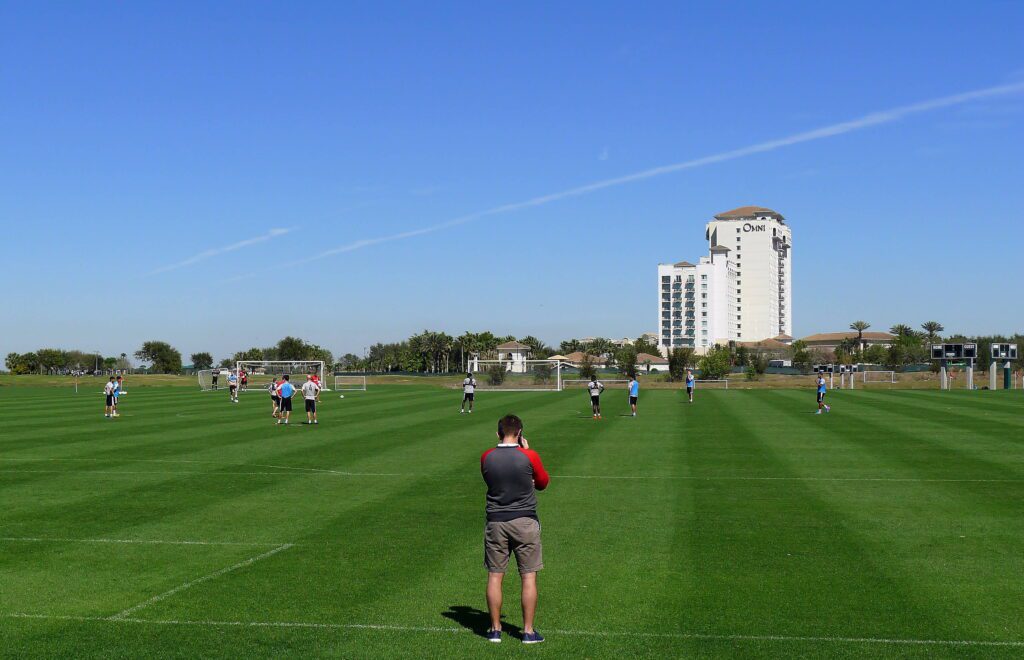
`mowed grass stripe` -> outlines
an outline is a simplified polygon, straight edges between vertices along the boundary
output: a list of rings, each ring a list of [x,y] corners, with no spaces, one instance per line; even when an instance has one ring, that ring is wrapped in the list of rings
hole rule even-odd
[[[927,605],[916,601],[896,576],[890,574],[874,547],[868,546],[849,527],[841,508],[806,482],[792,481],[753,489],[741,483],[694,485],[697,516],[692,532],[690,554],[695,558],[698,588],[693,600],[679,602],[701,632],[727,629],[752,634],[833,636],[854,629],[868,636],[903,637],[916,630],[942,630],[941,621],[934,619]],[[697,455],[716,457],[731,464],[740,455],[775,475],[800,476],[791,465],[776,454],[779,442],[792,442],[794,438],[778,438],[761,432],[758,421],[779,414],[778,403],[770,393],[755,392],[705,393],[699,413],[701,425],[715,432],[699,434],[694,442],[726,445],[730,452],[698,451]],[[709,469],[702,461],[696,468]],[[844,595],[837,603],[834,593]]]
[[[880,448],[847,430],[822,433],[820,426],[864,416],[868,436],[899,422],[899,413],[882,404],[805,419],[787,410],[814,410],[811,393],[699,391],[697,404],[688,407],[677,392],[642,392],[640,419],[617,417],[626,399],[611,391],[602,423],[578,418],[589,403],[585,393],[484,393],[472,418],[458,415],[459,391],[426,389],[411,397],[398,386],[389,404],[386,389],[375,393],[372,416],[354,397],[324,408],[339,436],[296,427],[275,435],[266,410],[254,417],[247,402],[234,407],[249,441],[181,439],[177,419],[141,446],[127,423],[123,438],[103,438],[90,449],[106,462],[131,451],[134,459],[116,463],[132,470],[158,451],[170,461],[209,460],[210,465],[177,464],[199,475],[156,475],[125,490],[85,472],[15,489],[18,533],[34,527],[126,530],[134,538],[293,543],[296,547],[236,573],[209,580],[146,609],[147,618],[243,623],[210,636],[199,626],[188,636],[140,625],[120,634],[107,634],[102,623],[63,621],[0,623],[11,648],[52,655],[63,635],[76,635],[75,655],[144,655],[168,648],[189,649],[189,655],[277,655],[305,651],[308,655],[476,657],[484,650],[506,654],[517,648],[492,649],[474,635],[448,635],[428,643],[401,633],[319,636],[282,627],[269,635],[243,625],[252,621],[465,629],[449,618],[453,605],[481,611],[483,492],[478,465],[479,453],[494,442],[494,423],[503,412],[518,412],[555,478],[550,491],[540,496],[549,568],[541,575],[541,628],[550,638],[540,653],[594,657],[706,655],[777,657],[779,653],[875,657],[880,648],[824,639],[921,639],[1000,640],[1024,639],[1015,605],[984,621],[977,614],[994,601],[1024,602],[1011,577],[1020,571],[1003,556],[1016,550],[994,535],[958,549],[947,532],[928,535],[928,525],[948,526],[958,512],[969,534],[1006,515],[1006,508],[947,484],[936,490],[919,483],[822,482],[818,479],[883,472],[915,479],[941,473],[956,456],[942,451],[923,463],[898,451],[922,441],[910,435],[901,443]],[[76,544],[77,529],[65,544],[48,544],[43,554],[10,556],[0,542],[0,570],[23,591],[63,557],[75,556],[78,566],[120,564],[125,548]],[[295,475],[227,475],[255,463],[318,469],[345,466],[382,468],[401,463],[418,466],[396,477],[360,479],[297,471]],[[182,584],[253,554],[240,546],[241,557],[212,556],[184,571],[162,569],[174,554],[150,555],[154,576],[145,577],[145,587]],[[86,569],[75,588],[98,585],[90,611],[107,612],[129,598],[90,579]],[[210,400],[198,409],[211,419],[233,414],[228,403]],[[69,488],[73,498],[93,497],[93,507],[75,505],[64,518],[59,508]],[[505,597],[512,624],[518,620],[514,572]],[[32,420],[57,435],[69,421]],[[160,591],[129,584],[131,594],[150,598]],[[171,417],[172,411],[140,408],[155,420]],[[929,492],[940,493],[938,508],[922,506]],[[949,612],[959,606],[966,612],[961,622],[951,621]],[[1013,571],[998,585],[991,577],[1002,569]],[[7,536],[9,517],[0,513],[0,534]],[[11,435],[0,430],[0,459]],[[978,436],[995,448],[988,428]],[[992,452],[983,458],[1006,470]],[[120,498],[141,499],[137,509]]]
[[[1007,629],[1007,623],[1024,617],[1024,608],[1019,606],[1024,590],[1015,578],[1024,568],[1023,522],[1019,516],[1024,485],[934,482],[906,483],[895,489],[892,484],[877,484],[873,487],[851,489],[850,484],[810,482],[806,485],[841,509],[845,519],[857,521],[847,527],[888,559],[887,565],[919,594],[918,601],[925,603],[944,620],[951,636],[967,630],[981,630],[996,638]],[[860,428],[861,423],[855,415],[849,422],[835,416],[830,419],[817,418],[819,437],[827,444],[847,442],[864,448],[870,460],[881,459],[898,464],[901,471],[910,468],[924,469],[926,462],[916,455],[898,452],[902,445],[913,444],[908,433],[894,431],[887,437],[877,438],[883,428]],[[967,462],[958,456],[940,452],[930,455],[931,460],[947,463]],[[935,563],[929,555],[938,548],[955,559],[953,563]],[[994,567],[985,577],[984,586],[974,586],[985,566]],[[973,566],[977,566],[969,580],[960,577]],[[966,512],[985,512],[970,518]],[[962,600],[970,594],[969,606]],[[868,445],[868,437],[877,440]]]
[[[495,442],[493,434],[482,443],[468,446],[464,459],[451,461],[451,443],[442,442],[446,450],[435,455],[434,479],[411,477],[398,483],[401,487],[378,490],[374,498],[354,507],[347,507],[310,527],[306,536],[296,538],[299,544],[289,557],[256,568],[259,572],[287,574],[286,584],[297,586],[292,616],[311,620],[373,612],[375,620],[389,621],[411,602],[422,603],[417,620],[436,618],[455,603],[449,601],[459,590],[453,576],[475,576],[471,586],[464,588],[464,598],[479,591],[483,514],[483,485],[479,475],[479,453]],[[224,594],[214,615],[253,616],[248,603],[261,600],[264,581],[254,572],[208,587]],[[323,560],[322,548],[309,546],[308,540],[325,537],[349,540],[338,545],[339,555],[332,579],[324,580],[325,572],[309,572],[306,562],[318,564]],[[524,401],[506,400],[506,404],[528,410],[531,417],[543,416],[546,408],[558,408],[559,401],[530,395],[514,395]],[[288,608],[290,590],[277,594],[278,608]],[[323,605],[310,608],[307,594],[315,593],[315,602]],[[473,474],[472,482],[455,479],[459,474]],[[379,589],[381,584],[401,585],[388,590]],[[181,613],[169,602],[167,611]],[[381,510],[389,512],[386,520],[381,519]]]

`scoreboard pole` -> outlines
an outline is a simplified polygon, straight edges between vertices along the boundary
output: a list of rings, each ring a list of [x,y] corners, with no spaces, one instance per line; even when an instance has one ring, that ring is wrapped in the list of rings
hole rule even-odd
[[[974,378],[974,360],[968,360],[967,368],[966,383],[966,388],[969,390],[974,390],[974,383],[973,385]]]
[[[940,364],[940,390],[949,390],[949,385],[947,371],[947,362],[944,358]]]
[[[995,390],[997,386],[997,362],[994,358],[990,363],[989,376],[989,390]]]
[[[1008,359],[1004,364],[1003,373],[1004,389],[1011,389],[1011,363]]]

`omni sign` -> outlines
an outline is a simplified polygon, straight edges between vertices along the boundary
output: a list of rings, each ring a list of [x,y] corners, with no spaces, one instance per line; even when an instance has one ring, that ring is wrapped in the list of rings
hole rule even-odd
[[[759,232],[766,231],[767,227],[763,224],[759,225],[754,225],[750,223],[745,223],[742,228],[743,232]]]

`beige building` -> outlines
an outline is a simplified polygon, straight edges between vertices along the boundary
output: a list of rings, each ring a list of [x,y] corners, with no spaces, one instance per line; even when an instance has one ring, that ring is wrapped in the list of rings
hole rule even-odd
[[[756,341],[792,334],[792,233],[781,214],[771,209],[757,206],[745,206],[718,214],[706,225],[706,237],[712,250],[728,248],[729,261],[735,271],[736,307],[735,340]]]

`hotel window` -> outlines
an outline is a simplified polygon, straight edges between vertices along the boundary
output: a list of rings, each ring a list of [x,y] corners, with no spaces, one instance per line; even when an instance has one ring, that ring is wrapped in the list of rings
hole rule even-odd
[[[702,281],[707,279],[707,275],[706,274],[702,274],[701,277]]]
[[[706,317],[707,316],[707,312],[705,311],[703,312],[702,313],[702,317]]]

